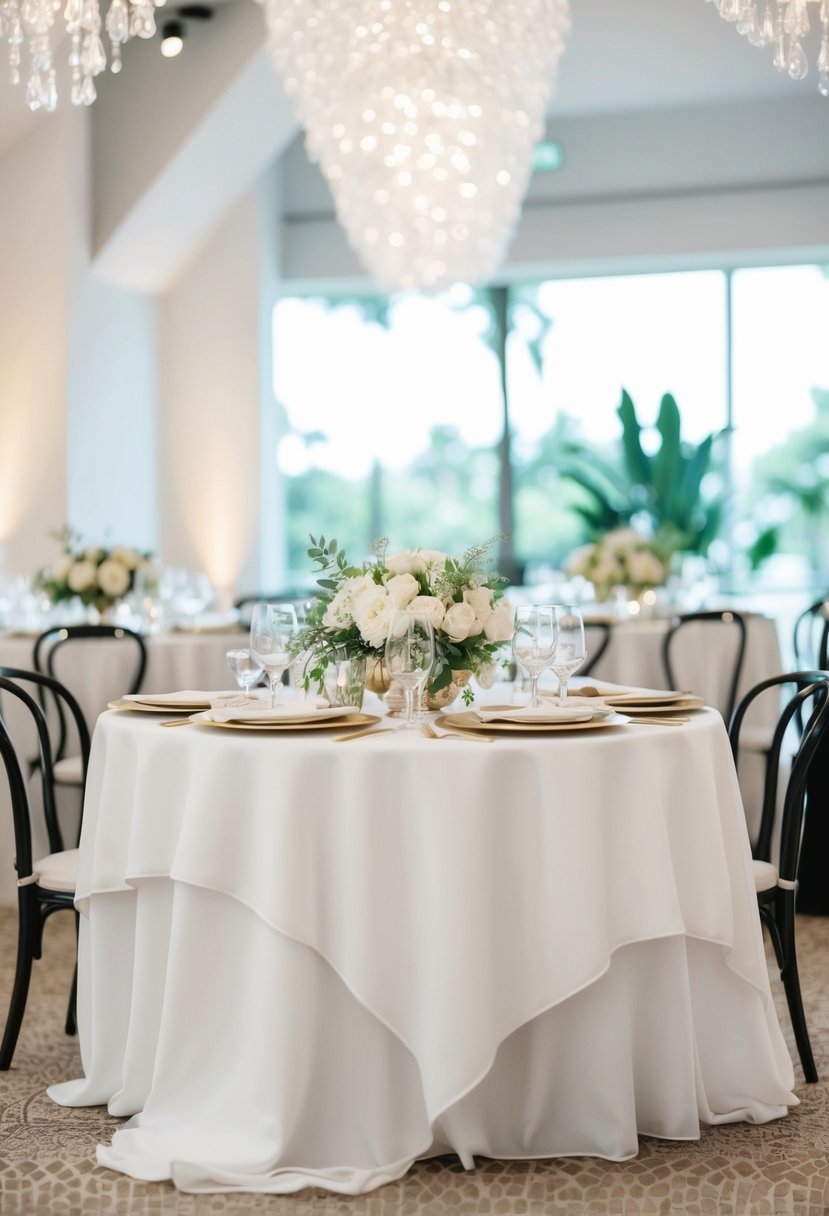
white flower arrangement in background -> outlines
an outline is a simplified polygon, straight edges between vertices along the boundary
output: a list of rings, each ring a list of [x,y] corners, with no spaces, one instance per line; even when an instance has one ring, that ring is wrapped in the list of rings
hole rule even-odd
[[[353,658],[367,657],[382,658],[392,612],[397,607],[425,612],[431,619],[435,629],[436,659],[429,686],[434,693],[450,684],[453,670],[467,670],[486,680],[499,648],[513,636],[513,609],[503,597],[504,577],[484,569],[485,558],[497,538],[467,549],[460,558],[439,551],[419,548],[386,555],[387,539],[373,542],[374,560],[352,568],[336,541],[312,537],[308,555],[325,576],[317,580],[322,592],[299,639],[298,649],[312,654],[307,666],[307,676],[321,685],[326,666],[335,653]]]
[[[63,547],[63,552],[55,562],[39,571],[35,579],[35,585],[44,592],[52,604],[77,598],[85,605],[93,605],[101,611],[115,605],[134,589],[137,575],[143,573],[156,576],[152,553],[121,545],[109,549],[99,546],[82,546],[80,534],[66,526],[54,535]]]
[[[596,542],[582,546],[571,554],[565,565],[566,572],[571,576],[581,576],[593,584],[597,601],[603,602],[611,598],[616,588],[624,588],[631,596],[637,596],[646,590],[663,585],[668,577],[668,566],[655,542],[631,528],[618,528],[607,533]]]

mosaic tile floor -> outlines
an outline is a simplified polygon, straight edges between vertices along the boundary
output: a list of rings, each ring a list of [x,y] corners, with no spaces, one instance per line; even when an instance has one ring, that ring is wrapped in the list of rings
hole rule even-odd
[[[829,918],[801,918],[797,927],[804,997],[818,1069],[823,1079],[818,1085],[797,1084],[801,1105],[784,1120],[760,1127],[741,1124],[705,1129],[699,1142],[683,1143],[641,1139],[638,1158],[620,1165],[589,1158],[569,1158],[527,1163],[481,1161],[475,1171],[463,1172],[455,1159],[443,1158],[416,1165],[405,1178],[364,1197],[344,1198],[313,1190],[288,1197],[241,1195],[189,1196],[164,1183],[141,1184],[97,1167],[94,1147],[119,1125],[102,1107],[71,1110],[57,1107],[45,1096],[45,1086],[80,1073],[77,1043],[62,1032],[71,971],[72,918],[59,913],[47,926],[44,959],[36,965],[29,1004],[12,1071],[0,1075],[0,1216],[228,1216],[262,1211],[277,1216],[614,1216],[819,1216],[829,1212]],[[0,1018],[4,1019],[14,962],[16,912],[0,908]],[[788,1021],[780,983],[773,983],[782,1023],[788,1037]]]

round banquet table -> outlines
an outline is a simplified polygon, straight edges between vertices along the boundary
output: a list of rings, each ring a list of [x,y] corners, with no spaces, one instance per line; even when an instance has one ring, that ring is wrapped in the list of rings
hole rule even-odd
[[[487,745],[402,731],[339,744],[328,729],[262,733],[203,726],[162,729],[150,714],[106,712],[96,727],[81,848],[77,907],[81,914],[78,1015],[84,1078],[52,1086],[50,1097],[67,1106],[106,1103],[113,1114],[131,1118],[98,1153],[99,1164],[141,1179],[170,1179],[184,1191],[292,1192],[311,1184],[351,1195],[399,1178],[419,1157],[452,1151],[469,1167],[476,1155],[516,1159],[578,1153],[620,1160],[637,1154],[637,1135],[695,1140],[703,1123],[771,1121],[794,1104],[793,1069],[772,1006],[738,786],[721,716],[703,709],[682,729],[637,724],[546,734],[503,733]]]

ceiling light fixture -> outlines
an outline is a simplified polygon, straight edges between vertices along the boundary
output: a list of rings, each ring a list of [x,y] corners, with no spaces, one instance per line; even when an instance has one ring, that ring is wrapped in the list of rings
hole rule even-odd
[[[787,71],[791,79],[800,80],[808,75],[809,67],[803,41],[810,32],[809,2],[820,6],[817,12],[821,25],[820,48],[817,63],[819,93],[829,98],[829,0],[706,0],[713,3],[723,19],[736,25],[737,31],[748,39],[751,45],[761,48],[769,46],[773,48],[773,64],[779,71]]]
[[[167,58],[173,58],[179,55],[183,49],[184,27],[179,20],[170,20],[162,24],[160,49],[161,55]]]
[[[362,261],[380,288],[435,290],[454,282],[478,282],[494,274],[516,224],[532,167],[533,148],[541,136],[558,63],[570,25],[568,0],[412,0],[404,6],[392,0],[340,0],[322,7],[317,0],[260,0],[265,9],[271,52],[304,127],[309,155],[320,165],[332,191],[338,218]]]

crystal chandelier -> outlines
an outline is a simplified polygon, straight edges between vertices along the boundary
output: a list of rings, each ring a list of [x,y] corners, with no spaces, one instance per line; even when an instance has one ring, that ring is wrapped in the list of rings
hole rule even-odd
[[[543,131],[545,114],[569,25],[569,0],[324,0],[262,0],[272,54],[305,129],[308,154],[319,162],[331,188],[339,221],[372,277],[381,289],[436,289],[456,281],[475,282],[490,276],[497,268],[516,223],[531,170],[533,148]]]
[[[819,77],[818,89],[823,96],[829,96],[829,0],[706,0],[713,3],[722,18],[735,24],[738,32],[746,37],[753,46],[761,47],[772,46],[774,55],[774,66],[796,80],[802,80],[808,73],[808,62],[802,41],[810,33],[809,3],[819,5],[818,13],[821,26],[821,40],[817,66]]]
[[[61,37],[57,20],[61,7],[61,0],[0,0],[0,36],[8,42],[12,84],[20,84],[22,49],[26,43],[28,52],[27,103],[32,110],[54,111],[58,102],[53,43]],[[64,30],[69,39],[69,63],[71,74],[70,98],[74,105],[90,105],[96,98],[95,77],[105,70],[107,62],[102,35],[103,24],[98,0],[67,0],[62,16]],[[121,67],[121,47],[131,37],[151,38],[156,32],[155,8],[163,6],[164,0],[112,0],[105,19],[105,29],[111,45],[111,72],[118,73]]]

